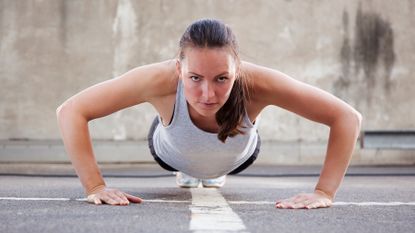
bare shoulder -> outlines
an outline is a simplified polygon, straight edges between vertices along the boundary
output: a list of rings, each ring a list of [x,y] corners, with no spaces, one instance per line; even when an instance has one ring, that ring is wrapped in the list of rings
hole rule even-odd
[[[247,62],[242,62],[241,70],[249,80],[252,91],[252,105],[256,106],[260,106],[261,109],[267,106],[272,105],[280,107],[314,121],[326,124],[330,124],[335,119],[341,115],[356,112],[353,108],[341,100],[330,93],[321,89],[293,78],[286,74],[277,70]]]
[[[176,73],[175,64],[175,60],[168,60],[159,63],[155,63],[138,67],[126,73],[119,78],[124,79],[130,79],[131,83],[130,84],[135,87],[136,90],[140,91],[143,102],[149,102],[153,99],[172,94],[176,92],[178,77]]]
[[[122,109],[145,102],[152,102],[176,92],[177,84],[177,77],[175,69],[175,60],[170,60],[137,67],[119,76],[94,85],[78,93],[67,100],[58,109],[65,107],[72,112],[76,112],[82,115],[87,119],[93,119],[105,116]]]
[[[263,107],[270,105],[275,105],[283,107],[286,98],[282,98],[288,94],[284,92],[291,91],[301,88],[297,85],[302,85],[298,81],[279,71],[274,69],[252,63],[243,61],[242,64],[241,71],[248,80],[251,92],[250,95],[251,99],[256,105],[260,105]]]

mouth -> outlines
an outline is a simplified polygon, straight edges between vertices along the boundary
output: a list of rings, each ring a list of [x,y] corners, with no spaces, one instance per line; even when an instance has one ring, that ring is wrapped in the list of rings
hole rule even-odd
[[[216,107],[217,103],[202,102],[199,102],[200,105],[202,105],[202,107],[208,108],[212,108]]]

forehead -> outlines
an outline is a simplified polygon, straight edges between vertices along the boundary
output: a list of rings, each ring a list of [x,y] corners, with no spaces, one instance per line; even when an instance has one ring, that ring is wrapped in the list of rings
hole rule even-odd
[[[221,71],[226,71],[231,72],[235,67],[235,61],[231,53],[227,49],[223,48],[189,48],[185,50],[183,62],[184,68],[191,72],[198,72]]]

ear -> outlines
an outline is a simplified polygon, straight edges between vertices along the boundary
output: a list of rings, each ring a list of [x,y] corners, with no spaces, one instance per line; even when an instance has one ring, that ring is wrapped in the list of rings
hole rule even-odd
[[[179,59],[176,59],[176,71],[179,77],[181,76],[181,64]]]

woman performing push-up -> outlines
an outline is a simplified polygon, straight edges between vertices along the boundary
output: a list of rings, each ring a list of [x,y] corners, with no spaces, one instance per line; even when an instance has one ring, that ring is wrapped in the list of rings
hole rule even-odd
[[[220,187],[224,185],[227,174],[236,174],[251,165],[257,157],[260,147],[260,138],[257,131],[257,118],[264,108],[271,105],[283,108],[313,121],[327,125],[330,129],[325,161],[317,184],[312,192],[299,194],[287,199],[276,201],[276,208],[317,208],[330,206],[346,172],[360,129],[362,115],[343,101],[324,91],[296,80],[279,71],[240,60],[236,38],[229,27],[219,20],[203,19],[195,22],[188,27],[180,39],[178,57],[175,59],[135,68],[120,76],[95,85],[84,90],[65,101],[57,110],[58,122],[66,150],[86,192],[88,201],[97,204],[126,205],[131,202],[140,204],[140,198],[106,186],[94,156],[87,123],[94,119],[106,116],[119,110],[146,102],[151,104],[158,113],[151,126],[148,138],[149,148],[156,162],[169,171],[176,171],[176,182],[181,187],[196,187],[201,184],[205,187]]]

